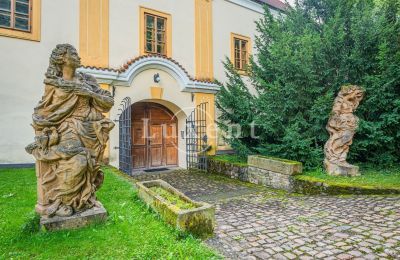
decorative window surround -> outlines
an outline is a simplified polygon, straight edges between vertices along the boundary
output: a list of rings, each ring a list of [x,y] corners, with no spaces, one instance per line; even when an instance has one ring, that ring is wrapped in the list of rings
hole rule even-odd
[[[245,36],[233,33],[231,33],[231,61],[236,69],[237,69],[239,74],[244,75],[246,75],[246,72],[245,67],[241,68],[239,68],[236,66],[235,57],[235,39],[236,39],[247,42],[246,43],[246,50],[247,54],[246,61],[246,66],[250,65],[249,64],[249,58],[251,54],[252,46],[250,37]]]
[[[15,38],[26,40],[36,41],[40,41],[41,29],[41,0],[31,0],[30,7],[31,8],[30,13],[30,31],[16,30],[18,29],[0,27],[0,36],[10,37]],[[12,4],[15,1],[11,1]]]
[[[162,54],[168,57],[171,57],[172,53],[172,19],[170,14],[165,13],[155,10],[140,6],[139,11],[139,39],[140,55],[151,54],[146,51],[145,44],[146,39],[145,36],[146,29],[145,31],[146,22],[145,24],[146,14],[156,17],[159,17],[165,19],[166,24],[164,38],[165,36],[165,54]]]

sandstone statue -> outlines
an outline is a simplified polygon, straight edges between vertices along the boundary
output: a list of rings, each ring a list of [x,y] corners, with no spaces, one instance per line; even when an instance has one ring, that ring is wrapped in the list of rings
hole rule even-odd
[[[347,85],[342,87],[334,102],[334,105],[326,128],[330,135],[330,137],[326,144],[324,149],[325,155],[324,165],[326,170],[329,175],[340,176],[359,176],[359,171],[357,166],[350,165],[346,160],[350,145],[352,144],[353,137],[357,128],[359,119],[352,113],[356,110],[364,96],[364,92],[359,86]]]
[[[36,170],[38,186],[38,198],[36,210],[40,215],[50,218],[54,216],[65,217],[96,207],[102,207],[101,203],[97,201],[95,193],[102,185],[104,177],[100,165],[109,136],[110,130],[114,127],[114,123],[102,115],[110,110],[114,103],[112,96],[109,92],[100,88],[94,77],[75,71],[80,65],[80,58],[75,48],[68,44],[59,44],[52,52],[48,69],[44,79],[45,88],[43,97],[34,110],[32,125],[35,131],[35,142],[26,147],[26,151],[34,156],[36,160]]]

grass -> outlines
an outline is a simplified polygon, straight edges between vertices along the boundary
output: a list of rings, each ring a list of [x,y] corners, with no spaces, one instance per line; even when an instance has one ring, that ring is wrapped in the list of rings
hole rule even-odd
[[[38,216],[33,213],[36,197],[36,179],[34,169],[0,169],[0,259],[8,259],[12,258],[23,259],[90,259],[210,259],[221,258],[216,253],[207,247],[200,241],[188,235],[180,233],[163,222],[154,214],[138,199],[137,195],[130,182],[109,169],[105,169],[105,181],[104,185],[97,194],[99,199],[108,211],[109,217],[106,223],[87,227],[77,230],[50,232],[38,231]]]
[[[269,159],[282,162],[289,164],[301,164],[300,162],[286,159],[274,157],[262,155],[257,155],[262,158]]]
[[[155,186],[150,188],[148,188],[152,191],[163,198],[171,204],[181,209],[192,209],[197,207],[192,203],[185,201],[179,197],[179,196],[168,191],[160,187]]]
[[[213,159],[213,160],[228,163],[233,164],[233,165],[245,167],[248,166],[247,162],[247,158],[244,158],[237,155],[228,154],[224,154],[222,155],[218,155],[210,157]]]
[[[297,179],[309,181],[314,182],[322,182],[332,186],[351,187],[356,187],[370,189],[396,189],[400,190],[400,168],[380,169],[373,168],[369,167],[361,167],[360,171],[362,176],[354,177],[329,176],[321,169],[305,172],[304,174],[296,176]]]

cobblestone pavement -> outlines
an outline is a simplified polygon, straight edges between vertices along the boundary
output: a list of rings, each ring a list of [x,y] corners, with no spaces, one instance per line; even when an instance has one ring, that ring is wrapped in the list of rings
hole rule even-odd
[[[185,171],[176,171],[171,173],[147,175],[136,178],[140,180],[162,178],[195,200],[207,201],[216,205],[216,212],[217,224],[215,237],[205,242],[215,248],[228,258],[235,259],[400,259],[400,196],[304,196],[287,194],[281,191],[258,187],[216,176],[206,176],[198,173],[190,174]]]

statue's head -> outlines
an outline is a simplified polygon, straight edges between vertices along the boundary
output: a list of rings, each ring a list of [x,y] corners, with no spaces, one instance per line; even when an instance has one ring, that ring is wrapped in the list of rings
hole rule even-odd
[[[68,44],[58,44],[55,49],[53,49],[49,62],[49,66],[46,75],[47,78],[58,78],[63,76],[63,68],[68,65],[70,68],[75,69],[81,66],[80,62],[80,58],[76,49],[72,45]]]
[[[343,85],[339,93],[339,97],[343,98],[344,99],[348,102],[350,102],[353,106],[353,110],[357,109],[357,108],[359,105],[365,94],[365,90],[358,86],[354,85],[345,85],[344,87]]]

